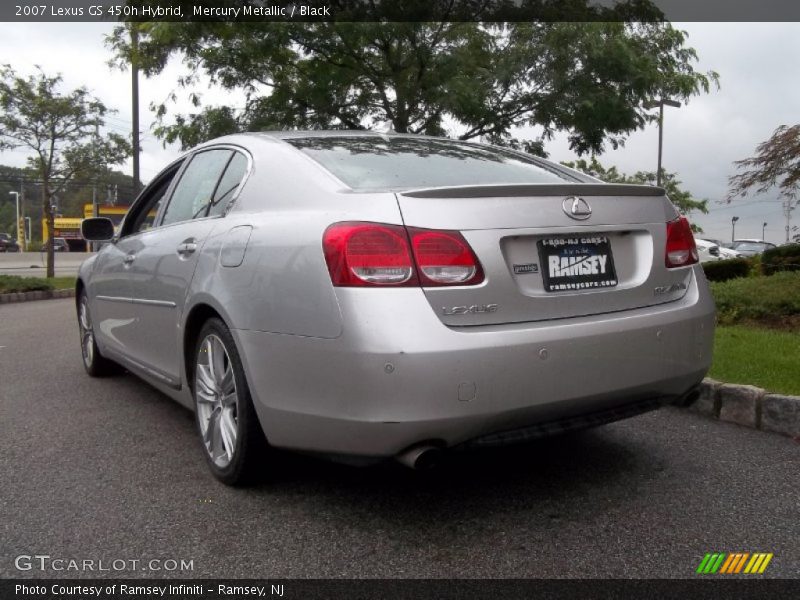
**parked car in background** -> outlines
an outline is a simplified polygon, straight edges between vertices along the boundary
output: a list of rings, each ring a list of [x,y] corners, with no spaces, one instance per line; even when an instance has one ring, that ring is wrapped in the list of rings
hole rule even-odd
[[[127,214],[117,235],[109,219],[84,219],[81,232],[88,241],[114,241],[82,263],[75,291],[83,362],[89,376],[105,374],[118,362],[193,411],[209,470],[224,483],[237,484],[270,467],[268,448],[279,447],[366,461],[392,457],[409,466],[425,467],[444,449],[458,446],[481,447],[524,441],[575,428],[601,424],[695,397],[711,362],[715,311],[689,224],[658,187],[606,183],[548,161],[503,148],[425,136],[336,131],[239,134],[206,142],[171,164],[145,188]]]
[[[69,244],[65,238],[52,238],[44,243],[41,250],[43,252],[47,252],[50,244],[53,244],[53,248],[54,252],[69,252],[70,250]]]
[[[695,238],[696,245],[700,262],[705,262],[722,260],[721,251],[720,247],[716,244],[710,241],[697,238]]]
[[[20,252],[20,247],[17,241],[10,235],[6,233],[0,233],[0,252]]]
[[[733,241],[730,245],[730,249],[735,251],[746,257],[758,255],[771,248],[775,248],[776,245],[762,240],[754,239],[739,239]]]
[[[724,243],[719,240],[707,238],[703,238],[705,241],[718,246],[719,248],[719,256],[720,260],[724,260],[734,258],[742,258],[744,255],[728,247],[732,243]],[[695,241],[700,241],[697,237]]]

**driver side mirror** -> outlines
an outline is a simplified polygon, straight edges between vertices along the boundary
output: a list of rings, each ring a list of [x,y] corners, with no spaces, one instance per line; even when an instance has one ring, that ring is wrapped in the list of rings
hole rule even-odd
[[[113,222],[109,219],[104,217],[96,217],[94,218],[87,218],[82,221],[81,226],[81,234],[85,240],[93,242],[104,242],[112,240],[115,234]]]

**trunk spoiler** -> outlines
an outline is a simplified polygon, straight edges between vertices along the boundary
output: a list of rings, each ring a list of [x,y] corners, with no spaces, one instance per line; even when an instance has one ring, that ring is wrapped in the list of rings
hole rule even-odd
[[[662,196],[666,194],[663,188],[654,186],[633,184],[579,183],[565,183],[563,184],[496,184],[441,187],[420,189],[398,192],[402,196],[418,198],[467,198],[500,197],[550,196],[569,196],[573,195],[588,196]]]

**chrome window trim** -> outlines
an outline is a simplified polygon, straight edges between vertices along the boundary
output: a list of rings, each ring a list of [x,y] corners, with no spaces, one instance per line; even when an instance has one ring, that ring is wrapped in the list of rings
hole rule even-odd
[[[246,148],[234,144],[227,143],[204,146],[183,156],[184,163],[176,174],[168,192],[168,199],[160,208],[154,220],[153,229],[172,226],[189,222],[209,219],[224,218],[237,200],[246,182],[253,170],[254,162],[251,154]],[[186,170],[197,154],[214,150],[229,150],[242,153],[246,157],[248,164],[245,174],[240,182],[236,192],[229,202],[224,212],[219,215],[207,216],[179,221],[164,225],[163,221],[167,208],[172,201],[175,189],[180,182]],[[234,156],[230,157],[219,177],[221,177]]]

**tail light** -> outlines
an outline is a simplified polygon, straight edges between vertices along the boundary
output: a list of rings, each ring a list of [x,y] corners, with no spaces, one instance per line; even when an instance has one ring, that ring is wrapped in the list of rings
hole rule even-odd
[[[483,281],[483,272],[477,259],[469,245],[459,232],[428,230],[409,228],[414,257],[419,271],[419,278],[422,286],[474,285]]]
[[[679,218],[667,223],[667,237],[665,259],[666,268],[672,268],[686,266],[697,263],[699,258],[690,224],[684,216],[680,216]]]
[[[332,282],[336,286],[359,287],[382,286],[433,286],[474,285],[482,282],[485,277],[475,254],[459,232],[408,228],[397,225],[357,222],[345,222],[331,225],[325,232],[323,238],[323,250]]]
[[[407,232],[403,226],[367,223],[348,222],[334,224],[327,229],[323,237],[323,249],[333,284],[337,286],[417,285],[416,274],[408,242]]]

